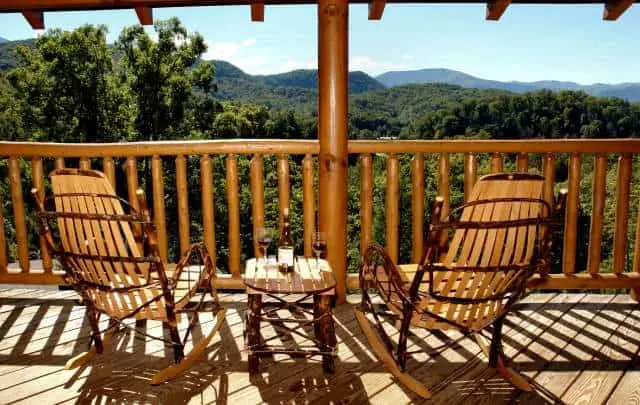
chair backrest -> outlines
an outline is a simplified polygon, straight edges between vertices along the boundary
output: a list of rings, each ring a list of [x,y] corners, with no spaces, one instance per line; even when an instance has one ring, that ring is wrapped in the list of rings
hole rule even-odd
[[[544,177],[526,173],[501,173],[481,177],[474,187],[467,203],[457,209],[441,224],[443,230],[453,232],[447,251],[440,256],[440,264],[427,259],[423,265],[428,274],[422,282],[429,282],[430,295],[440,301],[433,306],[435,313],[443,309],[443,304],[448,303],[444,317],[449,320],[475,329],[484,325],[504,312],[523,291],[526,279],[534,273],[543,253],[542,236],[551,214],[551,206],[543,198]]]
[[[55,219],[57,226],[57,244],[53,253],[62,259],[66,271],[72,271],[76,280],[90,287],[124,288],[143,285],[148,281],[150,265],[157,259],[144,257],[135,237],[134,229],[145,219],[138,213],[132,211],[125,213],[122,203],[104,174],[93,170],[71,169],[60,169],[50,173],[55,211],[45,211],[40,215],[44,215],[50,220]]]

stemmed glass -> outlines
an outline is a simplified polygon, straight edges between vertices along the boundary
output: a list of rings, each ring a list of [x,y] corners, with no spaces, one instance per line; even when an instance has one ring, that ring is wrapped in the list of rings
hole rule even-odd
[[[261,227],[256,230],[255,238],[259,246],[262,257],[263,262],[263,266],[266,267],[268,257],[267,255],[268,247],[272,242],[274,238],[274,229],[267,227]]]
[[[324,232],[314,232],[313,237],[312,243],[312,247],[316,261],[316,271],[319,271],[320,264],[319,261],[324,254],[327,248],[327,244],[326,235]]]

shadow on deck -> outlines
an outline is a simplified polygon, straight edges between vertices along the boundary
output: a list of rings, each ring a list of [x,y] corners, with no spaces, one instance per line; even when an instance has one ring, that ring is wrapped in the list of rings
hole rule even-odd
[[[148,338],[135,338],[128,330],[119,333],[105,353],[83,368],[67,371],[62,368],[71,356],[86,350],[90,328],[73,291],[7,289],[0,291],[0,403],[85,403],[89,402],[200,403],[394,403],[422,402],[419,398],[397,384],[373,355],[354,317],[351,304],[335,308],[339,354],[334,375],[323,375],[320,360],[280,356],[262,361],[260,375],[250,378],[247,372],[247,357],[243,350],[243,315],[246,305],[243,294],[221,295],[223,305],[229,309],[226,322],[207,352],[207,357],[172,382],[156,387],[149,385],[151,375],[166,366],[172,357],[172,349]],[[515,366],[535,384],[534,393],[520,393],[487,368],[486,360],[473,341],[454,332],[429,332],[417,330],[410,339],[409,350],[416,351],[408,366],[410,373],[434,391],[433,403],[626,403],[640,398],[640,361],[637,356],[640,345],[640,306],[625,295],[561,294],[534,294],[517,306],[507,319],[504,338],[505,352]],[[212,316],[204,313],[193,333],[197,339],[211,327]],[[160,322],[149,322],[141,326],[150,335],[163,334]],[[279,334],[279,341],[300,344],[305,340],[295,335]],[[262,330],[266,338],[277,333],[271,326]],[[447,349],[438,354],[428,355],[443,344]],[[349,303],[358,303],[359,296],[349,296]]]

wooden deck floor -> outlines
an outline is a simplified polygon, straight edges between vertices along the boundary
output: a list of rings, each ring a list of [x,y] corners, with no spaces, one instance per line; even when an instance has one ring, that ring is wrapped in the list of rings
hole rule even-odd
[[[243,350],[243,326],[241,320],[246,305],[242,294],[222,295],[223,305],[229,309],[226,323],[210,347],[206,357],[183,376],[163,386],[153,387],[147,383],[151,375],[168,364],[171,353],[156,341],[133,338],[130,333],[122,332],[107,352],[84,368],[68,371],[62,369],[69,356],[85,351],[88,341],[88,324],[73,292],[51,290],[5,289],[0,291],[0,403],[116,403],[129,402],[170,403],[351,403],[396,404],[418,402],[452,404],[504,403],[637,404],[640,400],[640,307],[625,295],[537,294],[529,296],[508,318],[505,331],[505,350],[515,364],[536,386],[535,392],[526,394],[513,389],[486,366],[486,361],[473,341],[451,334],[418,332],[410,341],[410,350],[421,349],[428,352],[443,344],[451,346],[439,355],[414,354],[409,366],[410,372],[436,392],[432,401],[421,401],[396,383],[372,354],[354,318],[351,305],[337,306],[335,313],[339,352],[335,375],[324,375],[318,360],[281,358],[263,360],[262,374],[250,379],[247,371],[247,357]],[[211,317],[203,316],[195,333],[198,337],[211,326]],[[146,326],[148,334],[161,333],[160,323],[148,322]],[[295,336],[279,336],[284,341],[300,343],[301,339]],[[265,336],[275,333],[271,328],[265,328]],[[358,302],[358,296],[350,296],[350,302]]]

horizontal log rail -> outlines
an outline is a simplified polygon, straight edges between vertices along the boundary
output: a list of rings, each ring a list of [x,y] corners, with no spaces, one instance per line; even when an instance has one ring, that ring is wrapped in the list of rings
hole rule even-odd
[[[310,255],[312,236],[317,224],[317,189],[314,185],[317,168],[318,142],[314,140],[215,140],[123,143],[111,144],[67,144],[16,142],[0,142],[0,168],[6,178],[0,201],[6,208],[0,211],[0,219],[10,223],[10,227],[0,229],[0,283],[62,284],[61,274],[40,242],[30,219],[27,188],[35,187],[43,194],[49,185],[46,170],[68,166],[101,169],[123,197],[129,196],[141,185],[152,198],[154,217],[162,259],[168,260],[169,240],[172,236],[182,252],[193,241],[203,240],[224,273],[218,279],[219,288],[242,289],[241,260],[260,252],[253,243],[247,252],[241,252],[241,232],[253,231],[268,222],[277,229],[283,207],[293,203],[294,188],[303,196],[300,211],[302,254]],[[443,195],[446,209],[465,200],[479,175],[496,171],[536,171],[545,175],[544,198],[550,201],[560,181],[569,190],[559,272],[545,281],[533,279],[530,284],[535,288],[570,289],[629,288],[640,293],[640,201],[631,200],[636,158],[640,151],[640,139],[572,140],[443,140],[432,141],[392,140],[354,140],[349,143],[350,170],[359,169],[359,186],[350,190],[359,192],[358,206],[349,216],[360,218],[359,241],[351,241],[362,250],[373,241],[384,242],[391,254],[401,262],[415,262],[422,252],[426,213],[431,203],[426,193]],[[342,282],[349,288],[358,288],[357,274],[351,273]],[[613,224],[603,223],[606,207],[613,207]],[[266,207],[275,198],[278,202],[277,211],[267,216]],[[400,185],[409,182],[411,195],[405,202]],[[241,217],[246,209],[243,199],[247,192],[251,200],[248,216]],[[216,229],[225,229],[225,243],[216,240]],[[593,212],[581,212],[584,201],[591,201]],[[177,212],[168,212],[167,198],[173,199]],[[215,206],[214,195],[224,199],[225,207]],[[562,163],[565,176],[558,180],[556,170]],[[225,160],[215,168],[214,156],[221,156]],[[411,241],[410,249],[401,249],[401,242]],[[454,183],[453,172],[463,179],[461,184]],[[398,232],[401,224],[408,229],[411,235]],[[374,228],[374,221],[383,227],[384,235]],[[613,232],[609,239],[604,238],[605,228]],[[39,246],[39,252],[29,252],[29,246]],[[177,195],[166,195],[169,186]],[[603,271],[605,259],[611,269]],[[201,227],[193,227],[193,221],[200,221]],[[197,184],[189,177],[198,174]],[[291,166],[291,158],[296,160],[298,166]],[[226,262],[219,262],[223,251]],[[223,183],[225,190],[216,190]],[[358,263],[351,263],[352,271]]]

